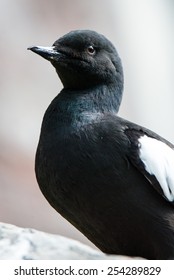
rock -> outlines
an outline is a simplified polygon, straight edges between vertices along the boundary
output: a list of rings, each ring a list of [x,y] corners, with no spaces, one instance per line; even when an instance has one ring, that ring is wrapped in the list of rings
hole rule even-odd
[[[22,228],[12,225],[4,223],[0,223],[0,259],[2,260],[13,259],[17,260],[21,259],[36,260],[42,260],[46,259],[55,260],[87,260],[118,259],[130,259],[130,257],[124,256],[113,256],[106,255],[99,251],[93,249],[77,241],[61,236],[47,233],[39,231],[34,229],[28,228]]]

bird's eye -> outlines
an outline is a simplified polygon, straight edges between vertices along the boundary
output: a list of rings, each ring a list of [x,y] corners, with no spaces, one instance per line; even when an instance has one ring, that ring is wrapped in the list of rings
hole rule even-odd
[[[89,46],[87,49],[88,54],[92,55],[96,54],[94,53],[96,52],[94,47],[93,46]]]

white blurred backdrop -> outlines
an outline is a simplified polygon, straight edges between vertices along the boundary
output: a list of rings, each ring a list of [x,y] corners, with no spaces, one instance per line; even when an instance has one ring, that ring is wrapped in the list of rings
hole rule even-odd
[[[174,117],[174,34],[174,0],[102,0],[85,1],[77,0],[36,0],[1,0],[0,9],[0,35],[1,39],[0,50],[0,139],[0,221],[26,227],[32,227],[49,232],[61,234],[91,244],[87,239],[53,210],[42,195],[37,185],[34,172],[34,158],[40,131],[40,127],[43,115],[48,105],[61,88],[61,84],[52,66],[45,60],[28,51],[27,47],[33,45],[50,46],[57,38],[74,29],[93,29],[105,35],[114,43],[122,59],[125,76],[125,86],[124,95],[119,115],[153,130],[174,143],[173,121]]]

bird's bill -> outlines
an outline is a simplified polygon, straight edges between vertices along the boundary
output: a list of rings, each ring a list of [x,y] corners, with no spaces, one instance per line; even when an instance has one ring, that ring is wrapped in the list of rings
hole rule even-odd
[[[61,54],[62,53],[60,53],[56,50],[54,46],[52,47],[35,46],[34,46],[30,47],[27,49],[30,50],[46,59],[50,61],[56,61]]]

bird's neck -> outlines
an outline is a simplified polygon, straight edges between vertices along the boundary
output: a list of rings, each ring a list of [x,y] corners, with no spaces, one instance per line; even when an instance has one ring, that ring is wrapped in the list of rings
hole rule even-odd
[[[101,85],[103,86],[97,87],[76,91],[78,90],[63,89],[61,92],[58,96],[59,103],[67,112],[75,114],[85,113],[112,113],[116,114],[118,112],[120,105],[122,97],[122,88],[111,86]]]

